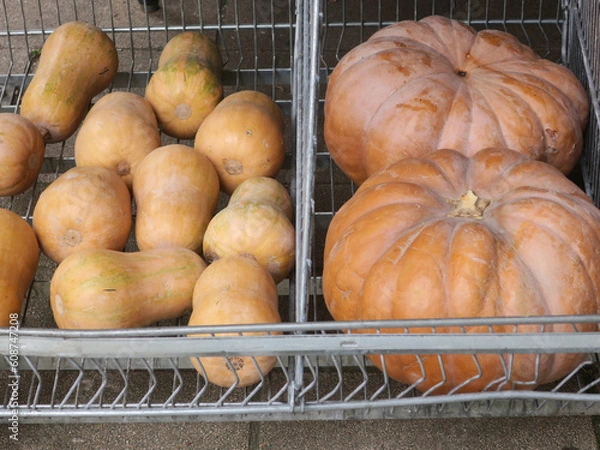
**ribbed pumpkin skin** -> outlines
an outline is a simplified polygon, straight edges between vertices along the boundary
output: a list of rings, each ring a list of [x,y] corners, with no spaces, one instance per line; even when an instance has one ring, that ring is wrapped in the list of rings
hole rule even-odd
[[[507,147],[547,162],[568,174],[574,166],[582,150],[582,129],[587,123],[589,107],[586,92],[573,74],[563,66],[541,58],[510,34],[494,30],[476,31],[460,22],[437,16],[431,16],[418,21],[402,21],[382,29],[342,58],[330,76],[325,100],[324,123],[325,142],[334,160],[353,181],[360,184],[371,174],[405,156],[421,156],[441,148],[451,148],[470,156],[484,147]]]
[[[507,149],[484,149],[470,158],[451,150],[439,150],[427,158],[406,158],[371,176],[333,218],[326,237],[323,284],[325,302],[335,320],[354,320],[562,315],[597,313],[600,294],[600,212],[579,188],[553,167]],[[532,382],[521,387],[532,388],[564,376],[582,360],[582,355],[546,355],[540,358],[539,377],[535,378],[535,355],[516,355],[512,361],[505,356],[506,367],[512,367],[511,380]],[[447,392],[479,373],[471,354],[443,356],[447,382],[436,393]],[[385,358],[387,372],[391,377],[410,384],[422,378],[422,372],[415,355],[390,355]],[[463,387],[460,391],[479,391],[505,374],[499,355],[478,355],[483,375]],[[422,356],[427,378],[416,388],[426,390],[443,380],[438,355]],[[471,191],[477,198],[474,208],[458,208],[461,198]],[[544,332],[573,332],[570,325],[547,325]],[[539,327],[521,326],[519,332],[539,331]],[[382,359],[376,354],[371,360],[380,368]],[[593,325],[580,325],[580,331],[596,329]],[[472,328],[468,332],[490,332],[485,328]],[[494,330],[513,332],[511,326]],[[437,333],[461,331],[437,329]]]

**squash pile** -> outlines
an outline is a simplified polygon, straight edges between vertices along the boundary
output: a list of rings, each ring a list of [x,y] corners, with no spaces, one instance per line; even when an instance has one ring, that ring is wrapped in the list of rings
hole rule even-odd
[[[214,41],[199,32],[181,32],[167,43],[144,94],[114,91],[101,95],[115,79],[119,63],[115,44],[99,27],[76,21],[60,25],[44,43],[36,72],[23,96],[20,114],[0,114],[0,196],[15,196],[32,187],[40,172],[46,144],[64,141],[74,135],[75,167],[58,176],[41,194],[34,207],[32,225],[11,211],[0,209],[0,326],[6,326],[10,315],[21,311],[23,300],[36,272],[40,251],[57,265],[50,285],[50,302],[56,326],[67,329],[108,329],[141,327],[193,313],[190,324],[280,323],[277,283],[287,277],[294,263],[295,243],[291,199],[285,187],[276,179],[284,159],[284,116],[274,100],[258,91],[240,91],[223,98],[221,53]],[[223,386],[257,383],[275,365],[275,357],[238,357],[232,365],[227,358],[195,365],[210,381]],[[228,222],[216,217],[222,194],[232,198],[227,210],[240,206],[243,214]],[[163,145],[161,133],[180,139],[197,140],[193,146],[181,142]],[[210,250],[204,245],[206,231],[223,229],[225,233],[211,232]],[[234,202],[232,194],[241,183],[246,183]],[[236,234],[247,237],[227,246]],[[131,241],[135,250],[124,251]],[[205,122],[207,131],[198,131]]]
[[[333,160],[360,187],[334,216],[327,232],[324,254],[323,293],[326,305],[335,321],[572,315],[598,313],[600,297],[600,212],[580,188],[567,178],[581,152],[588,113],[587,94],[574,75],[562,66],[542,59],[506,32],[488,30],[478,32],[455,20],[434,16],[417,21],[403,21],[383,29],[345,55],[330,76],[325,102],[325,142]],[[531,389],[570,374],[586,356],[573,354],[517,355],[388,355],[368,355],[376,367],[384,368],[390,377],[432,394],[503,389]],[[596,325],[548,325],[545,332],[595,331]],[[487,327],[451,327],[435,333],[490,333]],[[540,332],[539,326],[519,326],[517,332]],[[494,327],[494,332],[515,332],[514,327]],[[431,334],[431,328],[410,331]],[[407,330],[385,330],[402,334]]]

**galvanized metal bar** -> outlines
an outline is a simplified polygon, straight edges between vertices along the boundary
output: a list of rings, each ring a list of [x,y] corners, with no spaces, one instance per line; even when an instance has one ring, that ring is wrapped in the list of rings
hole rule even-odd
[[[296,323],[258,324],[245,324],[210,326],[149,327],[142,328],[99,330],[69,330],[49,328],[23,328],[19,330],[19,336],[59,337],[66,340],[74,338],[159,337],[180,337],[190,334],[202,333],[204,334],[257,332],[306,333],[344,332],[348,330],[379,330],[382,334],[385,330],[398,329],[416,329],[429,328],[433,331],[438,328],[462,327],[467,329],[473,327],[510,327],[515,328],[519,326],[536,325],[540,327],[550,325],[568,325],[572,328],[585,324],[600,324],[600,314],[590,315],[543,316],[515,317],[484,317],[428,319],[390,320],[356,321],[331,321]],[[7,337],[9,332],[7,328],[0,328],[0,337]],[[587,333],[592,336],[597,333]]]
[[[525,353],[591,353],[600,351],[600,333],[482,334],[478,333],[460,334],[383,334],[304,334],[284,335],[205,338],[132,338],[80,338],[66,339],[37,336],[19,336],[19,350],[31,357],[40,356],[81,357],[102,358],[115,357],[174,358],[195,355],[210,356],[259,355],[343,355],[391,353],[400,354],[440,354]],[[9,345],[8,338],[0,338],[1,353],[6,354]]]

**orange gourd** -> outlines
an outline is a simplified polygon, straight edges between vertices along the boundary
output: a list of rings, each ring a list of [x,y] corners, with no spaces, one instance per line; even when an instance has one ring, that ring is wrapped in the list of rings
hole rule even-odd
[[[92,249],[82,250],[70,255],[59,264],[53,275],[50,286],[50,300],[54,318],[60,329],[109,329],[143,327],[159,321],[178,318],[191,310],[194,285],[206,266],[200,256],[190,250],[181,248],[168,248],[133,252],[122,252],[104,249]]]
[[[11,322],[11,314],[20,314],[26,293],[34,279],[37,267],[39,255],[39,249],[36,237],[30,225],[20,216],[12,211],[0,208],[0,259],[0,327],[7,327]]]
[[[270,272],[276,283],[281,282],[289,273],[295,264],[295,229],[286,212],[278,202],[277,197],[284,188],[279,184],[276,189],[271,188],[271,200],[265,191],[255,190],[256,198],[241,193],[232,195],[227,206],[214,215],[208,225],[204,235],[203,248],[204,256],[209,263],[225,256],[242,255],[253,258]],[[286,201],[280,200],[284,208]]]
[[[372,37],[349,52],[342,58],[329,77],[324,106],[324,136],[327,147],[336,164],[355,182],[360,184],[372,173],[406,156],[422,156],[441,148],[454,149],[470,156],[485,147],[507,147],[553,165],[568,174],[575,165],[583,146],[582,131],[588,120],[589,106],[586,92],[574,74],[563,66],[540,57],[531,49],[506,32],[487,29],[478,32],[462,22],[438,16],[430,16],[418,21],[402,21],[379,30]]]
[[[278,310],[278,295],[276,286],[268,272],[253,259],[241,256],[230,256],[211,263],[198,279],[193,292],[193,309],[188,326],[214,325],[269,324],[282,322]],[[210,382],[225,387],[242,387],[258,383],[275,365],[278,359],[274,356],[236,356],[225,357],[195,357],[190,360],[198,372]],[[219,333],[215,337],[234,336],[238,334]],[[258,336],[266,334],[262,332],[241,334],[245,336],[251,335]],[[202,334],[190,334],[189,337],[207,337]]]
[[[248,90],[234,93],[224,98],[202,123],[195,136],[194,147],[212,161],[219,175],[222,190],[230,195],[240,183],[250,178],[260,176],[275,177],[282,167],[285,155],[284,132],[284,121],[283,114],[277,104],[268,96],[260,92]]]
[[[44,43],[35,73],[23,96],[20,110],[20,114],[28,119],[38,127],[46,142],[50,143],[64,141],[73,134],[83,119],[93,98],[109,86],[115,78],[119,63],[117,51],[114,42],[99,28],[91,24],[78,21],[71,21],[63,24],[56,28]]]
[[[249,200],[263,202],[267,202],[272,204],[284,212],[290,221],[293,219],[293,204],[288,190],[278,181],[269,177],[258,176],[250,178],[240,184],[231,195],[229,200],[229,204]]]
[[[133,185],[133,192],[137,208],[135,228],[138,247],[142,250],[153,248],[176,246],[188,248],[200,253],[205,231],[216,209],[220,196],[219,182],[217,174],[211,162],[192,148],[181,144],[170,144],[157,149],[145,157],[139,165]]]
[[[424,158],[405,158],[370,176],[334,216],[327,233],[324,253],[323,294],[328,308],[335,320],[365,320],[576,315],[597,313],[600,294],[600,212],[582,190],[555,168],[508,149],[488,148],[470,158],[452,150],[439,150]],[[498,387],[509,388],[516,382],[523,388],[532,388],[563,377],[576,367],[586,355],[562,354],[541,354],[537,363],[535,354],[503,355],[477,355],[481,373],[472,355],[421,355],[420,362],[415,355],[371,355],[372,363],[381,368],[384,360],[389,376],[425,391],[441,383],[434,393],[445,393],[462,385],[460,393]],[[554,324],[544,327],[545,332],[573,332],[571,325]],[[539,332],[539,326],[519,326],[518,332]],[[596,324],[576,326],[579,331],[595,331]],[[467,332],[491,332],[487,327],[470,327]],[[494,327],[497,332],[515,332],[512,326]],[[438,329],[437,333],[461,332],[459,328]],[[430,333],[431,329],[413,331]],[[387,330],[402,333],[406,330]]]
[[[0,196],[11,196],[19,194],[31,187],[39,174],[44,159],[45,144],[43,138],[36,126],[22,116],[12,113],[0,113]]]
[[[161,146],[161,138],[156,117],[151,106],[143,96],[130,92],[115,91],[100,98],[88,112],[77,134],[74,146],[74,155],[77,166],[102,166],[114,171],[131,189],[133,178],[138,166],[147,154]]]
[[[127,243],[132,225],[131,195],[124,181],[114,172],[106,168],[97,166],[75,167],[62,174],[42,192],[34,208],[32,225],[44,254],[57,263],[61,261],[67,256],[82,249],[95,248],[122,250]]]
[[[222,58],[219,50],[215,43],[205,35],[198,32],[189,31],[178,34],[168,41],[160,56],[157,70],[151,77],[146,88],[145,96],[152,106],[155,112],[162,130],[170,136],[182,139],[192,139],[200,125],[223,97],[223,89],[221,81],[222,67]]]

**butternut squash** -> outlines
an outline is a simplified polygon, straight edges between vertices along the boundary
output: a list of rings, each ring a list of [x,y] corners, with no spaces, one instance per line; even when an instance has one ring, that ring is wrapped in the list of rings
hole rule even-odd
[[[0,266],[0,327],[9,326],[11,314],[20,314],[25,295],[33,280],[36,272],[39,256],[39,249],[36,237],[30,225],[19,215],[9,210],[0,208]]]
[[[29,85],[24,92],[21,105],[20,114],[35,124],[40,130],[46,142],[50,143],[64,141],[73,134],[83,119],[93,98],[107,88],[114,79],[118,70],[118,56],[114,42],[99,28],[93,25],[78,21],[63,23],[54,30],[43,45],[37,69]]]
[[[212,161],[219,175],[222,190],[230,195],[240,183],[250,178],[260,176],[275,177],[279,172],[283,164],[285,155],[284,132],[284,121],[283,114],[278,106],[269,96],[257,91],[248,90],[234,93],[224,98],[201,124],[195,136],[194,147]]]
[[[128,187],[132,187],[133,178],[138,166],[147,154],[161,146],[161,138],[156,117],[151,105],[145,98],[132,92],[115,91],[104,96],[97,101],[86,116],[77,134],[74,146],[74,155],[77,166],[102,166],[111,170],[121,177]]]
[[[140,250],[154,248],[175,246],[188,248],[201,253],[204,233],[216,209],[220,195],[218,176],[211,162],[204,156],[195,151],[192,147],[180,144],[170,144],[157,149],[145,157],[139,166],[133,184],[133,192],[137,208],[135,227],[137,244]]]
[[[247,200],[251,200],[270,203],[283,211],[291,222],[293,218],[293,205],[290,195],[287,190],[280,182],[273,178],[260,176],[249,178],[240,184],[231,195],[228,204],[230,205],[234,203]]]
[[[282,322],[278,310],[278,293],[274,282],[267,271],[254,260],[243,256],[230,256],[221,259],[209,265],[198,279],[193,290],[193,309],[188,325],[192,326],[205,325],[268,324]],[[271,356],[230,356],[228,357],[194,357],[190,360],[198,372],[210,382],[223,387],[243,387],[257,383],[276,366],[277,357]],[[254,335],[265,335],[264,331],[254,333],[243,333],[243,336]],[[190,333],[189,337],[201,337],[207,335]],[[230,336],[239,334],[222,333],[216,336]]]
[[[269,272],[276,283],[281,282],[289,273],[294,265],[295,259],[295,229],[283,211],[271,203],[251,200],[245,200],[230,204],[215,215],[209,223],[204,236],[203,246],[204,256],[209,263],[230,255],[241,255],[253,258]]]
[[[104,249],[87,249],[72,254],[59,264],[51,280],[50,291],[50,301],[55,321],[59,328],[68,329],[109,329],[139,327],[146,326],[158,321],[176,318],[191,310],[194,285],[206,266],[201,257],[190,250],[181,248],[169,248],[134,252],[121,252]]]
[[[186,139],[193,138],[198,128],[208,114],[212,111],[222,98],[223,90],[221,81],[222,59],[219,49],[213,41],[205,35],[198,32],[190,31],[181,33],[169,40],[161,53],[156,72],[152,75],[146,88],[145,96],[154,109],[162,131],[175,138]]]
[[[39,240],[41,248],[46,256],[58,263],[71,253],[89,248],[104,248],[116,250],[122,250],[126,245],[132,225],[131,195],[123,180],[115,173],[103,167],[75,167],[62,174],[41,193],[33,212],[33,228]]]
[[[45,149],[45,144],[42,136],[37,127],[24,117],[13,113],[0,113],[0,196],[12,196],[22,193],[32,186],[38,175],[42,166]]]

